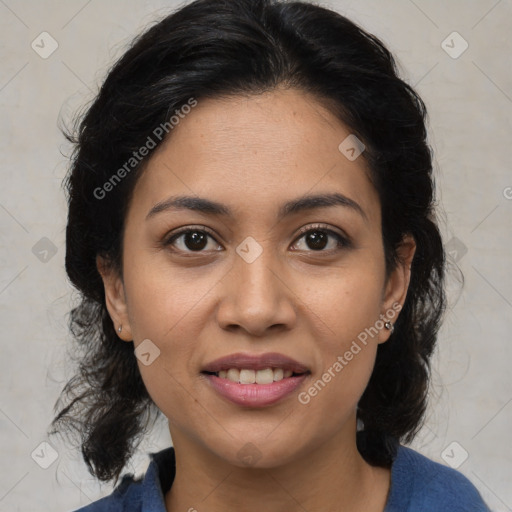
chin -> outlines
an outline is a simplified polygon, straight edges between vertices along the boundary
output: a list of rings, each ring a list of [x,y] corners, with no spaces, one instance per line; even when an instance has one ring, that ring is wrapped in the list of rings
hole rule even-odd
[[[239,438],[230,438],[225,440],[220,451],[219,448],[219,443],[215,443],[216,449],[212,450],[227,463],[240,468],[269,469],[285,465],[292,462],[298,455],[299,450],[296,442],[288,435],[286,439],[275,437],[271,440],[264,434],[251,437],[246,435]]]

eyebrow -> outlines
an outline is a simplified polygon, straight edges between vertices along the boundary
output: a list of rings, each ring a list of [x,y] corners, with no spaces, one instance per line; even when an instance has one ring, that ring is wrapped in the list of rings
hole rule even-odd
[[[356,212],[368,222],[367,215],[359,204],[345,195],[338,193],[321,194],[304,196],[284,203],[280,208],[277,217],[278,220],[301,211],[338,206],[346,207]],[[227,217],[232,219],[234,217],[232,211],[225,205],[208,199],[195,196],[173,196],[154,205],[148,213],[145,220],[147,220],[153,217],[158,213],[170,210],[190,210],[199,212],[204,214]]]

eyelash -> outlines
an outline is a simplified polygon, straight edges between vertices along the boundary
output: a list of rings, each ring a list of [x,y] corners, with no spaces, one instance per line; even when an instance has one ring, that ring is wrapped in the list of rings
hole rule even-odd
[[[305,235],[311,232],[319,231],[332,236],[337,240],[337,246],[335,249],[321,250],[316,251],[310,250],[307,252],[326,253],[328,254],[342,249],[343,248],[347,249],[353,247],[349,239],[321,224],[314,224],[316,225],[306,226],[299,230],[299,236],[295,239],[296,241],[293,245]],[[196,227],[190,226],[173,233],[164,240],[163,245],[166,246],[171,246],[177,238],[184,234],[196,232],[201,233],[205,233],[214,239],[218,243],[213,232],[208,228],[204,226],[198,226]],[[173,249],[177,252],[183,252],[187,254],[200,254],[207,251],[184,251]]]

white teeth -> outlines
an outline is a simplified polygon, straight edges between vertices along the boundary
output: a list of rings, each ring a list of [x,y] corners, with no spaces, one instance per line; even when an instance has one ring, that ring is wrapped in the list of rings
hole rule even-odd
[[[246,369],[242,369],[241,371],[240,369],[240,375],[239,382],[242,384],[252,384],[256,382],[256,374],[255,370]]]
[[[283,379],[284,374],[283,369],[279,368],[274,370],[274,374],[273,379],[275,381],[279,381]]]
[[[268,368],[263,370],[259,370],[256,372],[255,379],[257,384],[269,384],[273,382],[274,378],[274,373],[272,369]]]
[[[268,384],[282,380],[282,379],[291,377],[293,373],[292,370],[284,370],[281,368],[268,368],[261,370],[242,369],[240,370],[236,368],[231,368],[228,370],[222,370],[218,372],[218,377],[227,379],[237,383],[246,384]]]
[[[234,382],[239,382],[240,372],[239,370],[235,368],[232,368],[227,371],[227,379],[228,379]]]

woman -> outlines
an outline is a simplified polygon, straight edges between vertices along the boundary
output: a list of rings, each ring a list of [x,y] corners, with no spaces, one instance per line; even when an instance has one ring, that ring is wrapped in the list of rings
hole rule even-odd
[[[422,425],[427,397],[430,360],[445,305],[443,244],[435,220],[431,153],[426,141],[425,106],[415,92],[397,76],[393,58],[380,41],[337,13],[302,2],[196,0],[160,22],[139,37],[109,73],[100,92],[82,120],[77,136],[67,136],[77,145],[67,181],[69,200],[66,271],[83,300],[72,312],[71,327],[83,349],[78,374],[62,392],[71,399],[52,422],[56,428],[73,428],[81,435],[83,456],[95,478],[117,481],[153,413],[166,415],[173,446],[154,455],[142,481],[126,475],[112,494],[80,510],[87,511],[269,510],[420,511],[488,510],[475,487],[461,473],[434,462],[400,443],[411,441]]]

